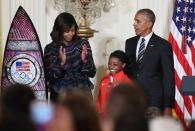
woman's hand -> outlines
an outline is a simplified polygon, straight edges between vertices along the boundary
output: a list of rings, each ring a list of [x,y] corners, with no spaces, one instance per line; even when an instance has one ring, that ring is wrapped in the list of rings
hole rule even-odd
[[[59,50],[59,57],[61,62],[60,65],[63,66],[66,62],[66,49],[61,46]]]
[[[86,63],[87,61],[87,52],[88,54],[87,50],[87,46],[84,44],[82,47],[81,60],[82,58],[83,63]]]

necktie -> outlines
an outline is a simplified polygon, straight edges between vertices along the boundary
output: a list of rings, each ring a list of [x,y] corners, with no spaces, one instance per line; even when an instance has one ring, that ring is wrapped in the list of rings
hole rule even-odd
[[[142,62],[144,53],[145,51],[145,39],[143,37],[138,51],[138,56],[137,61],[138,65]]]

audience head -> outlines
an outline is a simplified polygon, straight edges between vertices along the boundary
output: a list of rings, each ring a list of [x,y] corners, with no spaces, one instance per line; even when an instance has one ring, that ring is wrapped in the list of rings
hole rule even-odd
[[[137,87],[137,85],[119,84],[112,90],[110,95],[108,99],[107,107],[107,111],[108,113],[112,118],[114,122],[114,130],[117,131],[127,131],[131,130],[136,131],[147,131],[148,129],[146,120],[144,116],[144,112],[146,104],[145,100],[145,96],[143,92],[140,88]]]
[[[55,105],[53,117],[50,122],[47,128],[49,129],[46,131],[75,131],[75,126],[73,120],[73,116],[70,110],[62,105],[58,105],[56,102]]]
[[[157,117],[155,118],[150,120],[149,125],[149,130],[152,131],[184,131],[184,129],[181,123],[173,118],[171,117]]]
[[[111,73],[114,74],[120,72],[122,69],[123,71],[123,69],[127,63],[127,59],[128,60],[126,55],[124,51],[118,50],[115,51],[111,53],[109,58],[108,67]]]
[[[15,116],[16,114],[20,114],[29,115],[30,113],[30,104],[35,98],[35,96],[33,92],[30,87],[26,86],[27,85],[16,84],[15,85],[11,85],[11,86],[2,91],[1,102],[2,106],[2,110],[3,114],[9,114],[9,112],[15,112]]]
[[[3,118],[0,122],[0,131],[36,131],[34,125],[28,120],[20,118],[17,117],[16,119],[14,115],[16,114],[12,114],[13,116],[14,117],[7,119],[9,118]]]
[[[195,131],[195,120],[194,119],[190,122],[189,127],[189,131]]]
[[[35,96],[33,92],[29,87],[25,85],[15,84],[16,85],[11,85],[11,86],[2,91],[1,100],[1,113],[0,130],[3,131],[11,131],[15,130],[26,131],[34,131],[34,126],[31,120],[30,113],[30,104],[35,98]]]
[[[73,120],[74,130],[75,131],[100,131],[100,127],[99,118],[94,104],[92,100],[87,96],[86,97],[86,93],[80,90],[77,89],[75,90],[64,91],[66,92],[63,98],[61,97],[59,100],[59,105],[62,107],[66,110],[66,114],[69,111],[72,117],[69,117]],[[62,93],[61,91],[60,93]]]

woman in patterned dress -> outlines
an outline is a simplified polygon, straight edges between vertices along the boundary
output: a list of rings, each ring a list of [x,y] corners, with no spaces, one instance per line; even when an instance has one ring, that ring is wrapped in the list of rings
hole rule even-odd
[[[87,39],[80,38],[77,34],[78,25],[77,24],[72,14],[64,12],[58,15],[54,23],[53,29],[51,33],[52,42],[45,47],[44,54],[44,63],[46,79],[47,85],[49,89],[51,94],[50,96],[51,100],[56,101],[56,97],[57,98],[60,91],[63,90],[78,88],[78,89],[85,90],[89,95],[92,98],[91,90],[93,89],[93,85],[89,78],[90,77],[94,77],[96,73],[96,69],[92,55],[92,51],[89,43]]]

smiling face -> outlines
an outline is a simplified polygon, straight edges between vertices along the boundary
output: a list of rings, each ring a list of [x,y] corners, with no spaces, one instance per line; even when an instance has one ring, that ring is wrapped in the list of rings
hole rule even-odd
[[[72,41],[73,38],[76,33],[76,30],[74,25],[69,29],[71,30],[69,30],[65,32],[64,32],[63,36],[64,40],[64,43],[67,44]]]
[[[134,20],[134,24],[133,24],[136,35],[142,36],[144,37],[149,34],[152,30],[152,22],[148,19],[150,18],[148,18],[142,13],[137,13],[135,16]]]
[[[123,69],[123,63],[121,62],[119,58],[115,57],[111,57],[109,58],[108,67],[109,69],[111,74],[113,74],[113,75],[119,72]]]

